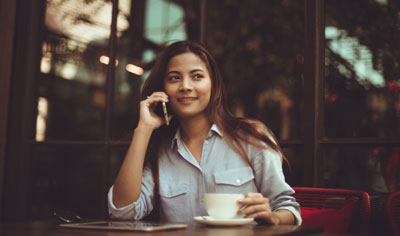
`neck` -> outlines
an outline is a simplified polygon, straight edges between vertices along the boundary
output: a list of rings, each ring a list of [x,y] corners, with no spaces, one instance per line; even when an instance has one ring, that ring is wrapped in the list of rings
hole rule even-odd
[[[201,141],[205,139],[206,138],[210,128],[212,124],[209,119],[205,116],[201,116],[199,117],[188,119],[180,119],[179,122],[181,136],[185,143],[189,143],[195,141]]]

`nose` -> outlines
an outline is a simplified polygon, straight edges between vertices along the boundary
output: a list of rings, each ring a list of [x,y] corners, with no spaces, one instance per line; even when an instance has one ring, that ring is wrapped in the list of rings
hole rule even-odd
[[[191,91],[193,87],[192,86],[192,81],[190,80],[191,79],[186,77],[181,80],[180,91]]]

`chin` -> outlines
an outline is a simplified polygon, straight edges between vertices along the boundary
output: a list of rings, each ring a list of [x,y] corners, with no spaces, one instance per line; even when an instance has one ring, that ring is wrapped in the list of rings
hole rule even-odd
[[[206,115],[206,113],[204,112],[177,112],[176,115],[180,118],[184,119],[188,119],[197,117]]]

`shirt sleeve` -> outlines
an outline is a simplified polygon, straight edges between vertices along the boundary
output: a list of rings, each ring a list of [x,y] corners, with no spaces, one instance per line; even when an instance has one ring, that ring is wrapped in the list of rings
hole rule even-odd
[[[141,194],[138,200],[126,206],[118,208],[114,205],[113,200],[113,190],[114,186],[111,186],[108,193],[108,208],[109,214],[111,219],[126,220],[139,220],[149,214],[153,209],[154,186],[154,182],[151,170],[148,166],[144,168],[142,178]]]
[[[252,163],[255,171],[255,175],[256,184],[258,189],[263,195],[269,199],[272,211],[275,211],[281,209],[285,209],[291,212],[295,217],[296,221],[296,225],[301,225],[302,221],[300,213],[300,205],[292,195],[295,191],[286,183],[282,167],[282,160],[281,155],[277,152],[273,150],[268,149],[264,149],[259,151],[252,160]]]

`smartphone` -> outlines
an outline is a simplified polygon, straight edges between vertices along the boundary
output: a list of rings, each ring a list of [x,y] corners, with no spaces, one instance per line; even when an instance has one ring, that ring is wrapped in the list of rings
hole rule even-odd
[[[156,107],[155,112],[157,115],[165,119],[165,122],[167,126],[169,126],[169,122],[170,123],[168,118],[169,112],[168,114],[169,107],[168,103],[163,102],[159,102]]]
[[[167,107],[165,102],[162,102],[162,106],[164,118],[166,122],[166,125],[169,126],[169,120],[168,116]]]

